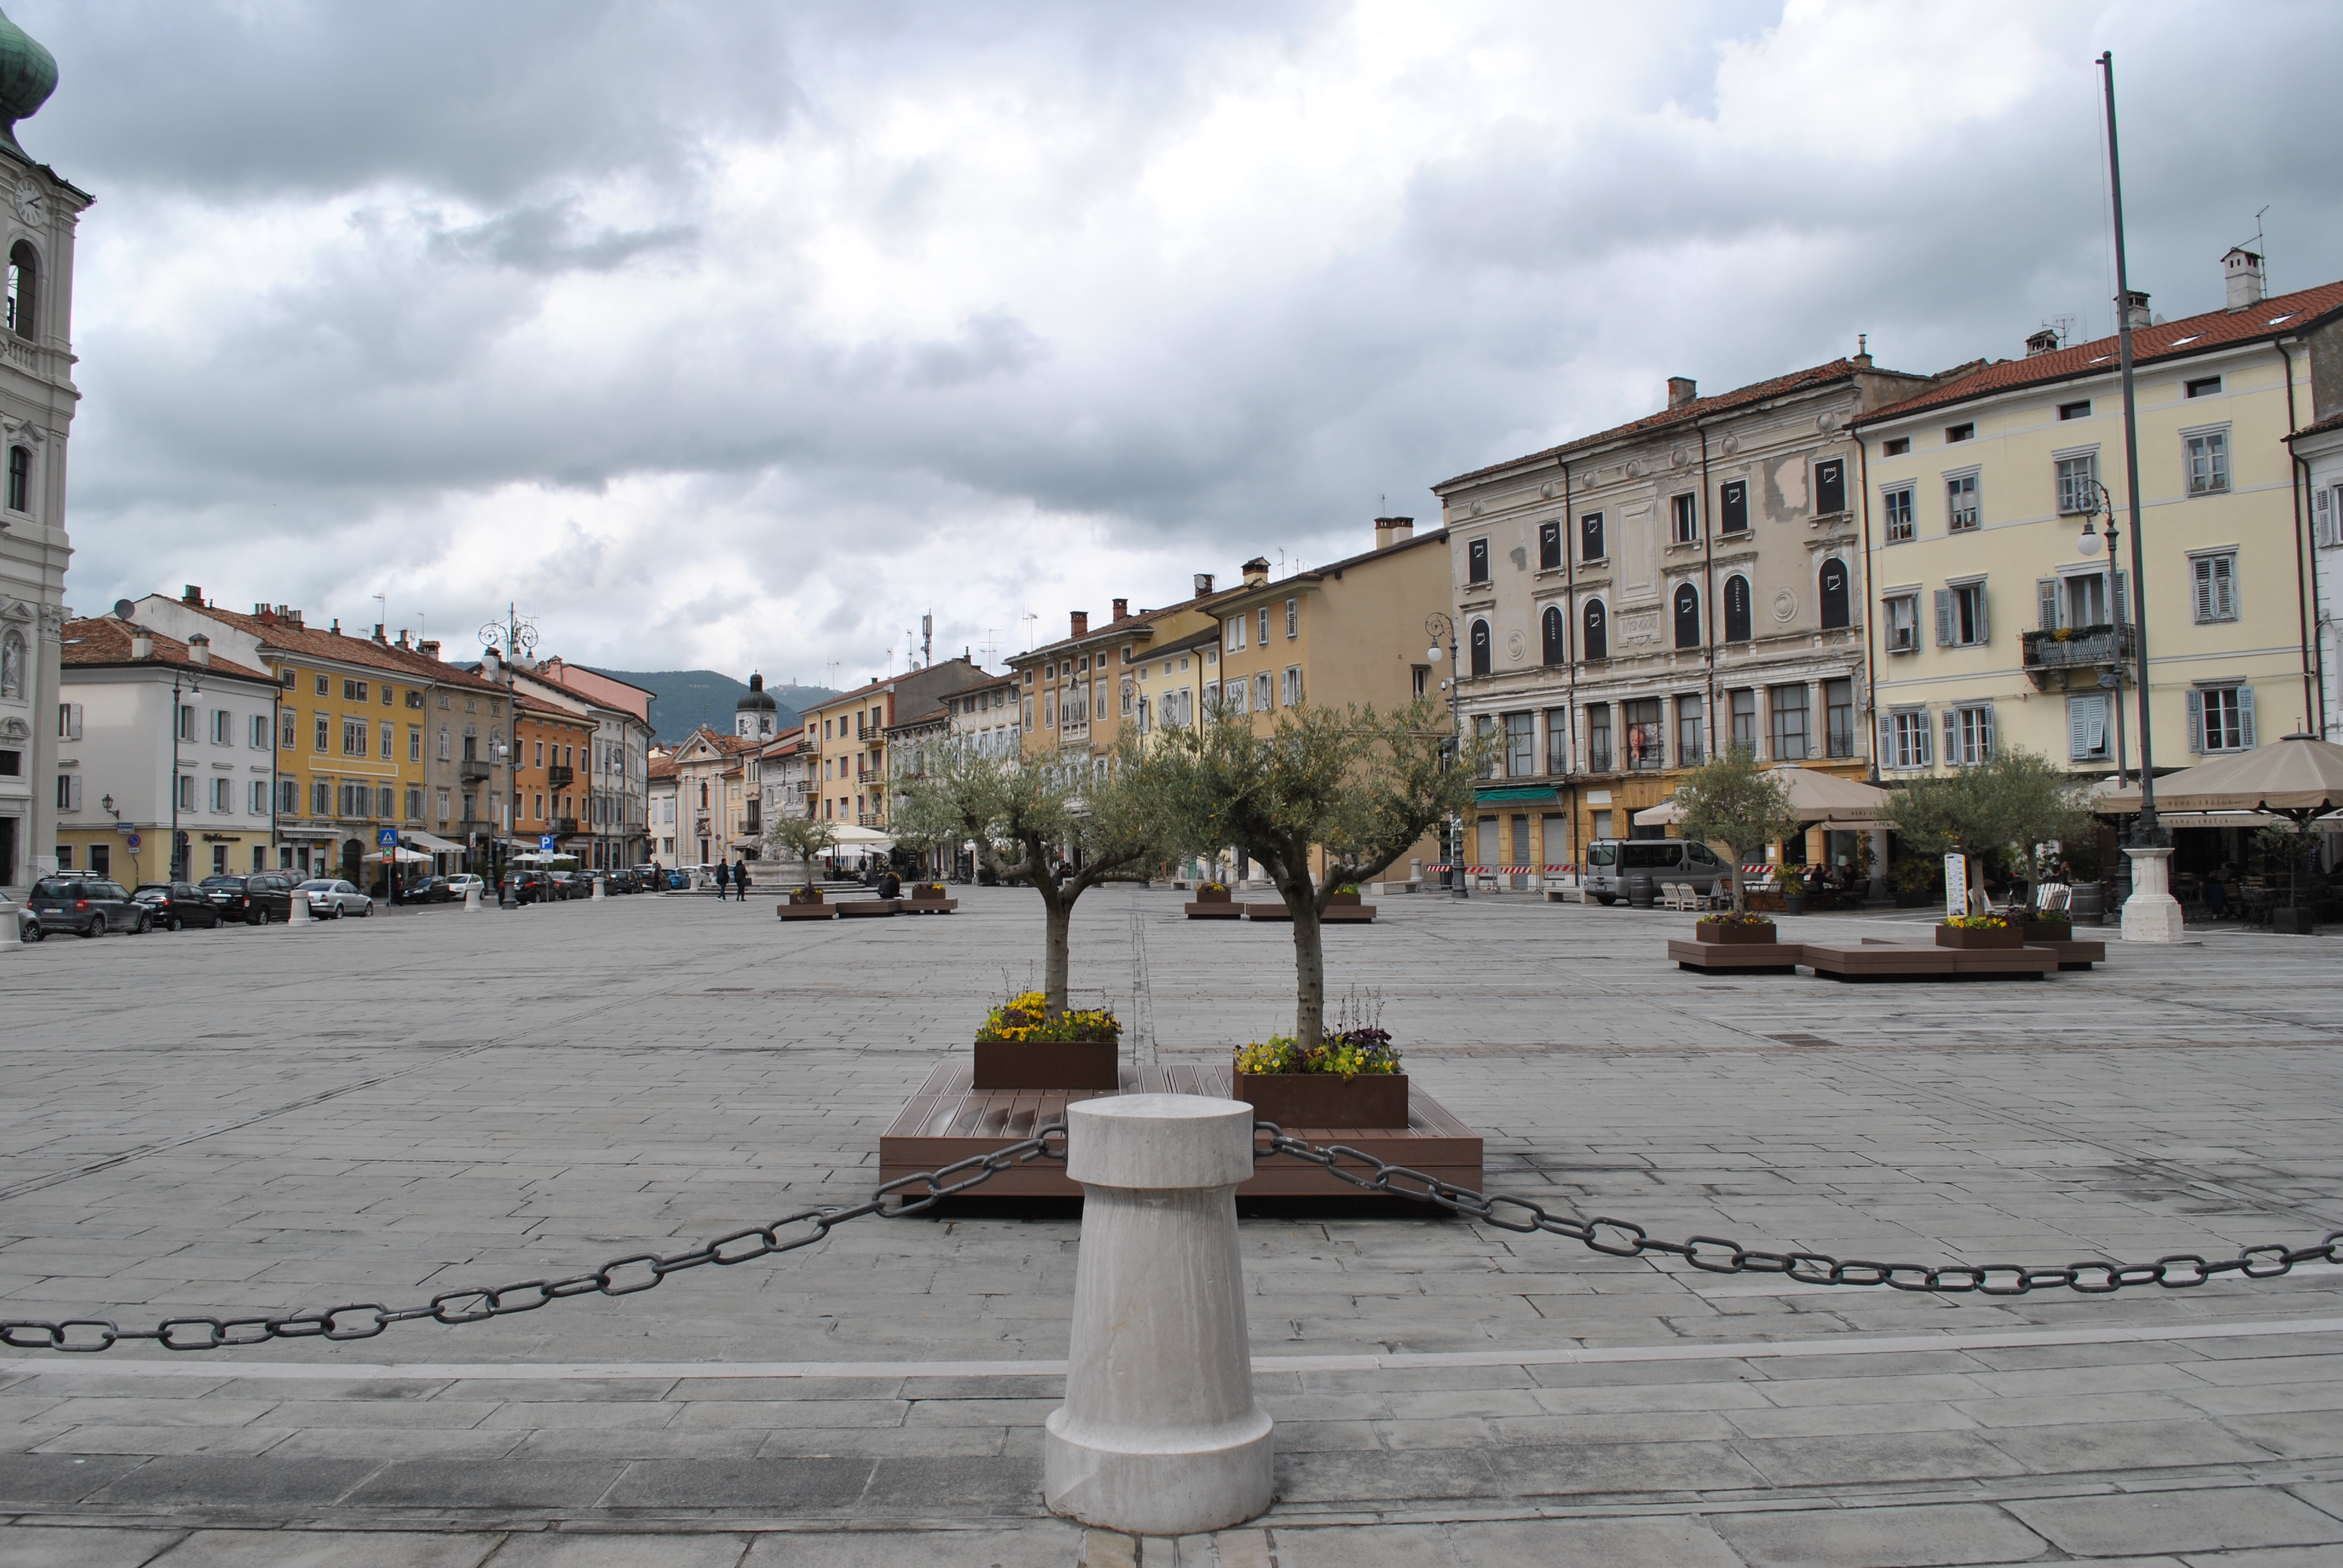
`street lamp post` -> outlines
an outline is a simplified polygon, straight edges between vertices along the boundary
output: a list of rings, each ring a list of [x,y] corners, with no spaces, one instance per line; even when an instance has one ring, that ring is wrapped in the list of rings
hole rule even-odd
[[[1456,663],[1457,636],[1454,619],[1444,612],[1434,611],[1427,617],[1424,628],[1433,640],[1427,653],[1427,661],[1436,667],[1443,659],[1442,641],[1444,638],[1450,674],[1440,682],[1448,694],[1453,736],[1454,755],[1460,766],[1462,761],[1459,674]],[[1453,819],[1450,836],[1449,875],[1453,895],[1460,900],[1469,898],[1469,878],[1464,868],[1464,822],[1460,815]]]
[[[2094,527],[2095,518],[2105,516],[2104,538],[2108,554],[2108,598],[2117,629],[2113,650],[2113,667],[2097,677],[2097,685],[2108,693],[2116,727],[2117,786],[2119,789],[2127,784],[2126,724],[2121,689],[2123,684],[2122,663],[2124,653],[2120,633],[2125,613],[2117,587],[2120,576],[2118,562],[2120,538],[2111,494],[2104,484],[2094,479],[2095,508],[2087,515],[2077,549],[2087,558],[2095,555],[2100,547],[2102,536]]]

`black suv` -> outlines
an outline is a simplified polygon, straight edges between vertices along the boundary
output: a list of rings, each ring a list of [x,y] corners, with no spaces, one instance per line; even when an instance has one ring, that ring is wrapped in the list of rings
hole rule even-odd
[[[555,896],[550,882],[544,872],[531,869],[508,871],[504,884],[507,894],[515,905],[548,901]]]
[[[121,884],[108,879],[60,875],[41,879],[34,887],[27,903],[40,920],[44,930],[71,931],[88,939],[110,930],[144,931],[153,918],[146,907],[136,902]]]
[[[199,886],[225,920],[239,920],[254,927],[270,920],[288,921],[294,878],[290,871],[271,871],[246,875],[221,874],[206,879]]]
[[[149,909],[153,924],[175,931],[189,925],[216,929],[225,920],[218,909],[202,890],[189,883],[175,882],[140,885],[133,894],[135,900]]]

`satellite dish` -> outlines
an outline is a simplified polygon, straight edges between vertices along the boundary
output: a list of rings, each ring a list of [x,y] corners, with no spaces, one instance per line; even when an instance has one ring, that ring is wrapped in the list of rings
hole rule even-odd
[[[135,618],[136,606],[135,602],[126,598],[117,599],[113,606],[113,613],[118,618],[125,621],[132,621]]]

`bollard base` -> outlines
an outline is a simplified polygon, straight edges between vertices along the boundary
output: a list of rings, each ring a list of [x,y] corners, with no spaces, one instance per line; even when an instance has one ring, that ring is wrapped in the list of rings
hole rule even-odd
[[[1255,1408],[1238,1421],[1204,1430],[1084,1431],[1061,1406],[1045,1423],[1044,1498],[1051,1511],[1089,1525],[1129,1533],[1172,1536],[1203,1533],[1237,1525],[1267,1511],[1274,1498],[1273,1436],[1270,1416]]]

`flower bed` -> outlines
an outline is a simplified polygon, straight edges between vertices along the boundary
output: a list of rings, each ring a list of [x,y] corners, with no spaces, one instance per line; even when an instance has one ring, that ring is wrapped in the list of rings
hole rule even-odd
[[[1967,950],[1996,950],[2022,948],[2025,942],[2025,932],[1998,915],[1954,917],[1936,927],[1936,943],[1942,947]]]
[[[1195,890],[1195,901],[1223,903],[1231,901],[1231,891],[1225,884],[1215,882],[1206,882],[1198,884]]]
[[[972,1087],[977,1090],[1072,1090],[1112,1091],[1120,1087],[1120,1022],[1110,1010],[1069,1010],[1053,1019],[1047,1016],[1043,993],[1031,992],[1016,996],[992,1010],[976,1035]]]
[[[1363,1027],[1327,1036],[1316,1048],[1305,1050],[1292,1037],[1279,1036],[1239,1049],[1235,1056],[1233,1095],[1253,1105],[1256,1116],[1283,1127],[1319,1130],[1354,1128],[1405,1128],[1408,1124],[1408,1081],[1386,1030]]]
[[[1725,944],[1775,944],[1777,930],[1769,916],[1752,911],[1739,914],[1726,913],[1704,917],[1696,923],[1694,940],[1704,943]]]

